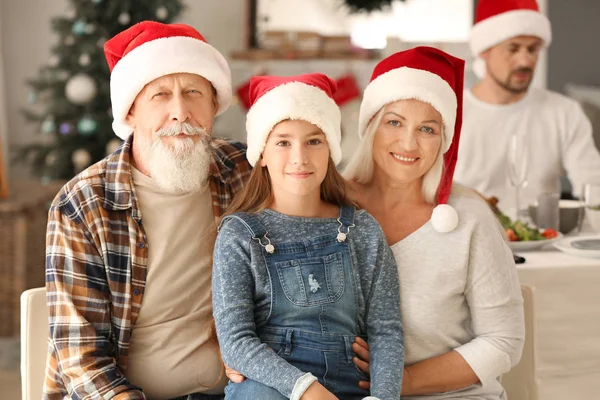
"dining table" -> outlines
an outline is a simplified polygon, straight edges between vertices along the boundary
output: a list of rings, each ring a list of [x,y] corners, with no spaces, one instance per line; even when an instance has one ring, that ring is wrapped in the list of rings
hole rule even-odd
[[[540,400],[577,400],[600,399],[600,258],[583,257],[558,250],[552,242],[541,248],[530,251],[515,251],[516,255],[524,257],[525,261],[517,265],[518,276],[521,284],[533,288],[533,314],[535,330],[534,337],[535,370]],[[577,234],[562,238],[563,244],[566,239]],[[590,233],[585,231],[588,238]]]

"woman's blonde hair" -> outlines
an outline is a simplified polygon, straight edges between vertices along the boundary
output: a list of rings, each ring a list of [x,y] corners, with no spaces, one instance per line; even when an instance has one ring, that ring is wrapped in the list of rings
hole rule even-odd
[[[383,106],[370,121],[366,128],[364,136],[357,149],[351,158],[343,172],[343,177],[349,181],[355,181],[361,184],[366,184],[370,183],[373,177],[374,166],[373,153],[373,145],[375,136],[380,125],[386,106]],[[424,175],[422,185],[422,191],[423,199],[428,203],[433,204],[437,204],[437,194],[444,168],[443,150],[445,142],[443,127],[442,128],[440,146],[436,160],[432,166]]]

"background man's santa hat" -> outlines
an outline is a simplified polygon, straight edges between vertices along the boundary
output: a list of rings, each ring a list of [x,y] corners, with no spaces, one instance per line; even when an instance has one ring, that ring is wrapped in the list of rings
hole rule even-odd
[[[136,97],[147,84],[160,77],[176,73],[189,73],[199,75],[210,81],[217,93],[218,107],[217,115],[225,111],[231,103],[232,95],[230,69],[225,58],[214,47],[210,46],[199,32],[186,24],[164,24],[152,21],[143,21],[116,35],[105,43],[104,51],[111,73],[110,87],[113,118],[113,129],[120,138],[125,140],[133,131],[126,121],[126,117]]]
[[[508,39],[518,36],[533,36],[541,38],[544,42],[544,46],[549,46],[552,40],[551,27],[548,18],[540,12],[539,7],[536,0],[479,0],[476,10],[475,21],[470,37],[470,49],[475,58],[474,71],[479,77],[483,77],[485,73],[485,62],[478,56],[484,51]]]
[[[452,207],[446,204],[451,191],[454,171],[457,160],[462,118],[464,67],[464,60],[452,56],[438,49],[423,46],[394,54],[383,60],[375,67],[370,83],[365,90],[359,116],[359,135],[362,139],[369,123],[382,107],[399,100],[414,99],[430,104],[441,114],[443,122],[444,146],[442,150],[444,154],[444,168],[437,193],[437,205],[433,212],[431,220],[433,227],[439,232],[448,232],[454,230],[458,223],[458,215]]]
[[[304,120],[317,126],[324,132],[330,148],[330,155],[336,166],[341,160],[341,112],[332,97],[337,89],[335,81],[320,73],[314,73],[288,77],[272,76],[255,76],[251,78],[249,92],[251,106],[247,115],[246,125],[248,146],[246,155],[250,164],[254,166],[260,158],[269,134],[278,123],[285,120]]]

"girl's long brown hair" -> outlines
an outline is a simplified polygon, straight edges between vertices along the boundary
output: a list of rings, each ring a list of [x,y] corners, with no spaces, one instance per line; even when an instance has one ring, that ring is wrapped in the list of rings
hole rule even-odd
[[[234,200],[223,215],[223,217],[238,212],[257,213],[267,208],[273,201],[273,193],[269,173],[267,167],[262,167],[257,163],[252,172],[243,190],[235,196]],[[329,203],[340,207],[344,205],[348,205],[353,204],[350,200],[347,194],[346,182],[337,169],[331,158],[329,158],[327,172],[320,188],[320,196],[322,200]]]

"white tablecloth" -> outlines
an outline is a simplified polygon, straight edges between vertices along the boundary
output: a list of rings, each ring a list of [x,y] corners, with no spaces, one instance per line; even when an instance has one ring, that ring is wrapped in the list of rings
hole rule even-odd
[[[600,259],[591,259],[581,258],[566,254],[551,247],[536,252],[516,252],[526,258],[526,262],[517,266],[521,284],[529,285],[534,287],[535,314],[537,318],[537,370],[541,400],[577,400],[600,399]]]

